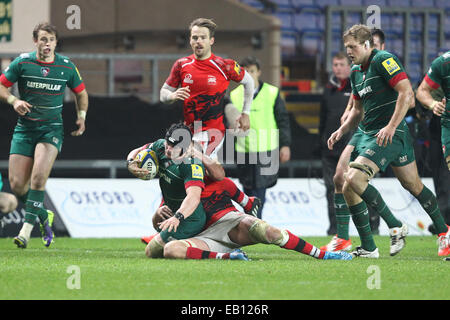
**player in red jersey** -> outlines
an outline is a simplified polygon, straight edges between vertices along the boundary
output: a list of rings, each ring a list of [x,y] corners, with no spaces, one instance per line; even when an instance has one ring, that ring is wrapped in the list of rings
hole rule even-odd
[[[230,179],[224,177],[217,182],[211,179],[205,180],[205,188],[202,192],[201,199],[207,218],[204,230],[193,238],[182,240],[173,240],[164,245],[164,258],[194,259],[223,259],[248,260],[247,256],[239,249],[243,246],[260,243],[265,244],[273,244],[289,250],[294,250],[318,259],[351,260],[352,256],[344,251],[332,252],[321,250],[288,231],[279,229],[258,218],[239,211],[230,200],[237,200],[244,195]],[[200,153],[205,169],[211,176],[219,177],[224,174],[221,166],[207,156]],[[173,212],[162,202],[153,218],[154,229],[159,230],[160,223],[173,216]],[[151,247],[147,245],[146,256],[152,257]]]
[[[201,143],[204,153],[216,159],[218,151],[222,145],[225,132],[224,118],[224,96],[231,80],[244,85],[244,108],[238,119],[239,126],[244,132],[250,128],[249,116],[253,95],[253,79],[235,60],[222,58],[213,54],[211,48],[215,41],[214,33],[217,26],[211,19],[200,18],[193,21],[190,26],[190,43],[193,51],[192,55],[177,60],[172,67],[171,72],[160,91],[160,100],[165,103],[172,103],[178,100],[183,101],[184,121],[191,129],[194,134],[194,140]]]

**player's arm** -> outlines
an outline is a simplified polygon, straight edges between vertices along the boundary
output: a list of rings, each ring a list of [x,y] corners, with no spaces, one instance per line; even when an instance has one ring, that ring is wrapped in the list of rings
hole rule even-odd
[[[340,119],[340,123],[343,124],[347,118],[350,112],[353,107],[354,99],[353,100],[353,95],[350,94],[350,96],[346,107],[343,113],[343,114]]]
[[[441,116],[445,112],[446,102],[445,97],[440,101],[434,100],[431,94],[431,92],[439,87],[439,85],[433,87],[429,85],[425,78],[418,88],[416,96],[420,103],[425,107],[433,111],[434,115]]]
[[[410,82],[408,78],[401,80],[395,85],[393,89],[398,92],[398,97],[396,103],[394,112],[388,124],[383,128],[376,134],[377,140],[377,144],[381,146],[384,145],[385,147],[388,143],[392,143],[392,139],[398,126],[404,118],[414,100],[414,93],[412,89]]]
[[[88,94],[85,88],[82,91],[74,93],[75,97],[75,103],[77,114],[77,118],[76,123],[78,127],[78,129],[72,132],[71,133],[72,136],[79,136],[83,134],[85,130],[85,124],[89,101]]]
[[[190,96],[190,90],[189,86],[185,87],[175,88],[170,86],[166,83],[165,82],[160,91],[160,101],[167,104],[171,104],[178,100],[182,101],[189,98]]]
[[[10,93],[9,88],[16,82],[18,78],[20,73],[17,66],[16,59],[11,64],[0,77],[0,100],[1,100],[13,106],[14,110],[21,116],[25,115],[31,111],[32,105],[27,102],[16,97]]]
[[[138,163],[135,159],[137,154],[141,151],[148,148],[150,146],[150,142],[140,147],[136,148],[129,152],[126,159],[127,159],[127,167],[128,171],[136,177],[141,179],[142,178],[149,174],[149,172],[147,169],[138,167]]]
[[[351,130],[355,129],[363,117],[363,110],[361,101],[357,99],[353,99],[353,106],[349,112],[348,116],[344,122],[336,131],[332,133],[330,137],[327,141],[328,149],[332,150],[335,143],[339,141],[343,136]]]
[[[182,221],[189,217],[193,213],[200,203],[201,198],[201,194],[204,188],[196,185],[192,185],[186,189],[186,196],[182,203],[181,203],[180,207],[174,216],[162,222],[159,226],[162,231],[167,229],[169,233],[172,231],[176,232],[178,227]]]
[[[212,159],[194,146],[192,146],[191,150],[192,154],[190,155],[194,158],[200,159],[206,171],[208,176],[213,180],[216,181],[220,181],[224,179],[225,177],[225,172],[223,166],[217,161]]]
[[[241,129],[246,132],[250,127],[250,122],[249,117],[251,106],[253,99],[254,90],[255,86],[253,79],[247,71],[243,69],[244,75],[242,79],[239,83],[243,85],[244,89],[244,94],[243,107],[241,115],[239,116],[237,120]]]
[[[160,232],[160,224],[164,221],[172,217],[173,216],[173,212],[172,211],[168,206],[163,203],[162,204],[156,211],[152,218],[153,227],[159,232]]]

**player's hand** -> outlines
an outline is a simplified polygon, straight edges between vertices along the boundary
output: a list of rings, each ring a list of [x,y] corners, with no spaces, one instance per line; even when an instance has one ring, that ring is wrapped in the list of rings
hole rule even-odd
[[[291,156],[290,146],[282,146],[284,147],[280,148],[280,163],[284,163],[289,161]]]
[[[136,177],[140,179],[142,179],[151,173],[147,170],[148,169],[138,167],[138,162],[136,159],[128,164],[128,171]]]
[[[172,217],[173,216],[173,212],[172,211],[167,205],[163,205],[157,209],[156,214],[160,219],[162,221],[163,221]]]
[[[238,125],[237,127],[241,129],[243,132],[247,131],[250,127],[250,122],[249,115],[245,113],[241,113],[241,114],[237,119]]]
[[[180,222],[177,218],[173,217],[170,218],[162,222],[159,226],[162,232],[163,231],[167,229],[168,232],[176,232]]]
[[[387,126],[381,129],[375,136],[377,137],[376,142],[379,146],[382,146],[386,147],[388,143],[391,144],[392,144],[392,140],[395,133],[396,128],[388,125]]]
[[[77,127],[78,125],[78,130],[72,131],[71,134],[73,136],[79,136],[83,135],[83,134],[85,130],[85,119],[79,117],[76,122]]]
[[[443,116],[441,115],[445,112],[446,106],[446,98],[443,98],[441,102],[436,103],[433,109],[433,113],[437,116]]]
[[[170,97],[172,101],[179,100],[183,101],[184,100],[189,98],[190,96],[190,90],[189,86],[185,86],[187,87],[183,87],[179,88],[171,94],[171,97]]]
[[[333,150],[334,144],[336,143],[342,138],[343,134],[341,130],[339,129],[337,130],[331,134],[330,138],[327,141],[327,145],[329,150]]]
[[[32,105],[25,101],[18,99],[17,98],[14,102],[13,107],[16,112],[21,116],[25,116],[27,113],[31,112]]]

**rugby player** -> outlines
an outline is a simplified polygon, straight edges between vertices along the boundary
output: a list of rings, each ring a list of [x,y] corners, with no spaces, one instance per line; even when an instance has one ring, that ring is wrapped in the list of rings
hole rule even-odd
[[[450,51],[447,51],[433,61],[428,71],[418,89],[416,97],[421,102],[423,106],[427,107],[432,110],[434,114],[441,117],[441,140],[444,158],[450,171],[450,76]],[[445,94],[445,98],[440,101],[434,100],[431,94],[432,91],[437,89],[441,86]]]
[[[46,183],[56,158],[61,150],[64,136],[62,114],[63,103],[65,88],[69,87],[75,95],[77,114],[76,124],[79,128],[72,132],[72,136],[81,136],[85,130],[85,121],[88,108],[88,95],[83,81],[75,65],[66,57],[54,52],[57,44],[57,29],[49,23],[40,23],[33,29],[33,40],[37,51],[22,54],[11,63],[0,77],[0,99],[12,105],[19,116],[13,135],[11,143],[9,162],[9,179],[11,188],[16,197],[25,204],[26,214],[24,223],[18,236],[14,237],[14,243],[21,248],[26,248],[30,238],[31,232],[38,217],[41,224],[42,239],[46,247],[50,246],[55,236],[51,228],[53,218],[53,213],[43,207],[44,193]],[[7,88],[18,82],[20,98],[11,94]]]
[[[237,120],[241,129],[245,131],[249,129],[249,116],[253,95],[253,79],[235,60],[222,58],[213,54],[211,48],[215,40],[214,34],[217,26],[211,19],[199,18],[190,23],[190,44],[193,51],[192,55],[179,59],[174,63],[169,76],[160,90],[160,100],[164,103],[172,103],[176,101],[183,101],[184,121],[191,129],[194,134],[194,140],[199,142],[203,147],[203,152],[217,160],[217,153],[223,144],[225,131],[224,118],[224,100],[226,91],[231,80],[244,85],[244,106],[242,112]]]
[[[231,201],[238,192],[234,182],[227,178],[215,181],[209,178],[201,195],[201,201],[207,217],[204,230],[198,234],[188,239],[177,239],[165,244],[162,254],[166,258],[176,258],[199,259],[211,258],[218,259],[232,259],[247,260],[245,254],[239,249],[243,246],[259,243],[274,244],[287,249],[297,251],[319,259],[351,260],[351,255],[345,252],[327,252],[319,249],[308,243],[286,230],[280,230],[253,216],[238,211]],[[166,206],[164,201],[153,216],[153,223],[156,231],[163,231],[166,221],[170,221],[176,216],[170,206]],[[216,178],[222,176],[223,172],[221,165],[210,159],[206,155],[202,155],[205,168],[210,175]],[[160,233],[152,237],[146,248],[147,257],[161,257],[161,251],[153,249],[154,238],[158,239]],[[134,167],[130,172],[139,177],[139,171]],[[149,172],[144,168],[141,175],[145,175]]]
[[[373,176],[390,165],[403,187],[409,191],[420,203],[438,229],[439,244],[438,255],[441,256],[450,254],[449,242],[450,230],[444,221],[433,193],[422,183],[418,174],[411,138],[404,117],[414,100],[414,94],[404,68],[396,56],[386,51],[380,51],[374,48],[370,29],[363,25],[355,25],[344,33],[343,40],[348,54],[354,64],[351,75],[354,105],[348,117],[338,130],[329,137],[328,144],[330,149],[345,133],[354,128],[360,123],[361,137],[355,146],[343,188],[344,196],[361,239],[361,244],[352,254],[359,257],[378,258],[379,253],[371,233],[366,203],[376,209],[389,226],[402,227],[402,223],[395,218],[376,189],[368,183]]]
[[[358,127],[347,145],[342,152],[338,162],[333,180],[335,187],[334,202],[337,224],[337,233],[326,246],[321,247],[321,249],[330,251],[351,250],[352,246],[351,240],[349,236],[349,224],[351,215],[343,195],[343,187],[345,180],[344,173],[348,171],[350,158],[355,146],[362,135],[362,131]],[[400,252],[405,246],[405,238],[408,232],[407,225],[402,223],[402,226],[388,224],[390,239],[390,254],[393,256]],[[385,50],[385,37],[383,31],[379,29],[372,29],[371,32],[374,48],[378,50]],[[345,122],[353,105],[353,98],[351,94],[346,110],[341,118],[341,125]],[[369,206],[370,225],[373,226],[372,219],[375,215],[379,225],[379,213],[373,208]],[[411,106],[413,108],[414,102]],[[374,227],[378,227],[376,224]]]

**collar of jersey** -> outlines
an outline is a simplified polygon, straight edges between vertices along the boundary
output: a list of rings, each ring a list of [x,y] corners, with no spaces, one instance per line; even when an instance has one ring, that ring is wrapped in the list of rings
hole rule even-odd
[[[366,71],[368,68],[373,58],[378,51],[377,49],[373,49],[371,54],[369,58],[367,63],[365,65],[361,65],[361,69],[362,71]]]

